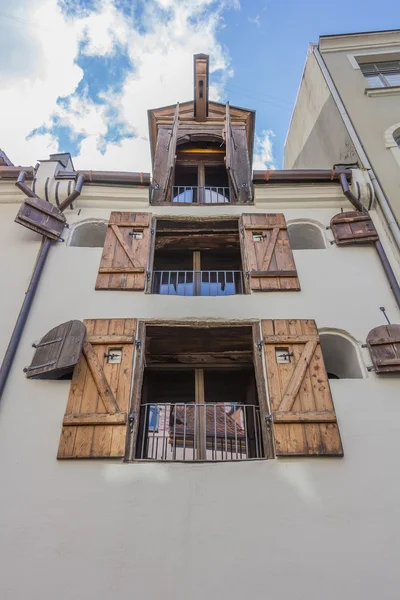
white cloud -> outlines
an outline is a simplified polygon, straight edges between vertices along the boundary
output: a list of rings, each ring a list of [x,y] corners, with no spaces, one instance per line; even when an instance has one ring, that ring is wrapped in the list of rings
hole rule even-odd
[[[1,19],[0,24],[0,51],[3,56],[11,53],[10,61],[0,63],[0,106],[9,119],[2,121],[1,146],[16,164],[32,164],[58,150],[57,140],[48,133],[27,137],[32,130],[43,125],[50,127],[55,115],[60,124],[70,128],[72,135],[85,135],[79,154],[73,159],[76,168],[136,170],[150,170],[147,109],[192,99],[193,54],[201,52],[211,55],[211,72],[219,71],[218,82],[211,86],[210,95],[214,100],[221,100],[225,83],[233,73],[227,53],[217,40],[218,30],[224,26],[223,10],[240,8],[236,0],[147,0],[139,24],[132,3],[127,2],[124,12],[110,0],[103,0],[98,3],[96,12],[78,11],[71,15],[63,14],[56,0],[13,0],[12,16],[23,21]],[[85,73],[75,62],[80,51],[89,56],[116,57],[121,50],[128,54],[132,66],[118,92],[110,90],[102,94],[103,103],[96,103],[86,94],[78,96],[75,92]],[[264,132],[256,141],[255,164],[272,165],[271,132]],[[124,126],[124,131],[136,135],[119,143],[104,142],[110,119]],[[69,97],[61,106],[57,104],[58,97]]]
[[[270,130],[263,130],[260,135],[256,134],[255,139],[255,144],[253,162],[253,170],[270,170],[276,168],[274,163],[272,138],[274,137],[274,133]]]
[[[248,17],[248,21],[253,24],[255,24],[258,28],[261,24],[261,22],[260,15],[257,14],[255,17]]]

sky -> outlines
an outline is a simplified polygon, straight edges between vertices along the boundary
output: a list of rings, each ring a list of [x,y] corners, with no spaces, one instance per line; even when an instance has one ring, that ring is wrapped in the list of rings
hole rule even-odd
[[[15,165],[30,166],[56,152],[70,152],[76,169],[151,171],[148,135],[147,109],[193,99],[193,53],[210,54],[210,99],[256,110],[256,134],[253,169],[282,168],[284,143],[310,42],[317,42],[319,35],[400,28],[400,0],[336,0],[334,4],[321,0],[104,0],[0,0],[0,147]]]

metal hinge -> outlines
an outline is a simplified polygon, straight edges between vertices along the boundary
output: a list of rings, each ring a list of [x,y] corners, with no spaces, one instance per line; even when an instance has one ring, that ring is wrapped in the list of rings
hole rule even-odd
[[[128,416],[128,420],[130,433],[133,433],[135,418],[135,416],[133,412],[130,412]]]
[[[271,425],[272,419],[272,415],[270,414],[266,414],[265,416],[265,420],[268,431],[269,430]]]
[[[149,281],[151,277],[151,271],[146,271],[146,277],[147,281]]]
[[[154,227],[151,227],[150,230],[151,236],[154,236],[155,232],[155,231]]]
[[[260,339],[257,343],[257,348],[258,352],[261,356],[262,353],[262,350],[264,343],[262,339]]]
[[[59,338],[45,342],[34,342],[31,347],[38,348],[48,345],[60,342],[64,339],[62,338]]]
[[[140,354],[142,350],[142,341],[140,340],[135,340],[135,344],[136,348],[139,353]]]

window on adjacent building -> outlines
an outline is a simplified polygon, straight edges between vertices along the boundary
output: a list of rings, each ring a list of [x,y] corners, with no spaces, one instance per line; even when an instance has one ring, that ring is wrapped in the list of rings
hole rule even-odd
[[[72,232],[69,246],[82,247],[103,247],[107,231],[107,222],[97,221],[88,221],[76,224]]]
[[[400,150],[400,130],[397,130],[394,134],[394,139],[396,143]]]
[[[400,86],[400,61],[388,61],[386,62],[365,63],[360,65],[361,70],[368,83],[370,88],[391,87]]]
[[[325,249],[326,247],[324,237],[320,228],[315,224],[304,222],[294,223],[288,225],[288,234],[292,249],[292,250],[315,249]]]

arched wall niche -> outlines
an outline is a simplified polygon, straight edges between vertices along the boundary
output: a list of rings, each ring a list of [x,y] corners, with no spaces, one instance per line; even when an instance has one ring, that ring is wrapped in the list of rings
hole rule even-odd
[[[320,329],[319,333],[322,353],[329,379],[361,379],[365,377],[365,369],[362,361],[359,347],[357,342],[347,333],[337,329]]]
[[[291,246],[293,250],[324,249],[327,247],[325,235],[323,227],[320,223],[312,220],[300,219],[293,221],[289,221],[287,225],[288,229],[288,235],[290,240]]]
[[[107,221],[92,219],[85,220],[75,223],[71,231],[68,245],[74,247],[103,247],[107,231]]]

